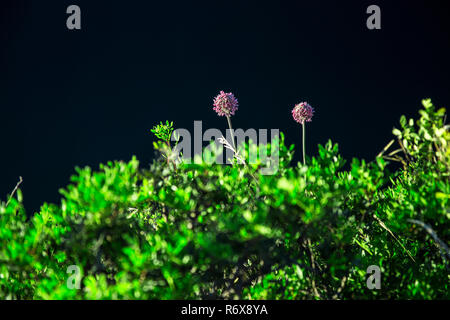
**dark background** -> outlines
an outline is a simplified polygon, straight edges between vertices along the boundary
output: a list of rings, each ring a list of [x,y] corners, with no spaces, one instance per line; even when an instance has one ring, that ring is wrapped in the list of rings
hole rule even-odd
[[[2,0],[0,6],[0,196],[4,199],[22,175],[25,204],[29,211],[37,211],[42,202],[59,202],[58,188],[66,186],[75,166],[92,166],[97,169],[99,163],[117,159],[128,160],[135,154],[145,168],[153,158],[151,127],[161,120],[174,120],[175,127],[193,130],[193,120],[203,120],[203,128],[226,128],[226,119],[217,117],[211,106],[213,97],[221,90],[232,91],[241,103],[233,122],[234,128],[278,128],[286,134],[288,143],[299,144],[301,127],[292,120],[290,112],[295,103],[307,100],[316,110],[315,118],[307,127],[307,151],[310,156],[316,153],[318,143],[325,143],[329,138],[338,143],[344,158],[356,157],[371,160],[388,142],[401,114],[416,116],[422,98],[431,97],[437,106],[449,106],[450,11],[445,1],[270,1],[152,1],[37,1]],[[66,28],[66,7],[71,4],[80,5],[82,14],[82,31],[71,31]],[[381,6],[382,30],[368,30],[366,9],[371,3]]]

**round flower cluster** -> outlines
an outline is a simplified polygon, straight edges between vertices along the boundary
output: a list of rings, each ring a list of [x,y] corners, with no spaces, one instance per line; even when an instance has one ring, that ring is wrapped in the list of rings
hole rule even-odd
[[[213,102],[214,107],[213,110],[215,110],[219,116],[229,116],[234,115],[235,112],[238,108],[238,101],[234,96],[232,93],[225,93],[224,91],[220,91],[219,95],[217,95],[214,99],[214,104]]]
[[[295,121],[299,123],[303,124],[306,122],[311,122],[314,113],[314,109],[306,102],[302,102],[294,106],[292,111],[292,115]]]

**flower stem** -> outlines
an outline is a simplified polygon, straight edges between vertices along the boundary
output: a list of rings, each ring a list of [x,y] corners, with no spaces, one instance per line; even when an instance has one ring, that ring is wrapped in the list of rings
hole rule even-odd
[[[231,123],[230,117],[226,115],[227,119],[231,134],[232,144],[234,149],[235,157],[237,156],[238,152],[238,151],[236,148],[234,135],[233,130]],[[248,167],[246,161],[245,163],[245,159],[242,160],[242,161],[244,165],[247,169],[249,169],[249,173],[256,183],[258,186],[259,184],[259,182],[258,181],[251,171]],[[258,192],[259,194],[259,191]]]
[[[236,149],[234,136],[233,130],[232,128],[231,121],[229,116],[225,116],[227,117],[228,124],[230,129],[232,142],[233,148],[237,151]]]
[[[303,164],[306,165],[305,156],[305,123],[302,123],[302,139],[303,155]]]

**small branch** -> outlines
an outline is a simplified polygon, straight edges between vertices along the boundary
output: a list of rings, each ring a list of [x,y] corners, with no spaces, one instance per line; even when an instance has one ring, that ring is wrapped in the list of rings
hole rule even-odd
[[[391,140],[384,148],[377,156],[378,157],[380,157],[384,155],[384,154],[390,147],[395,141],[396,140]]]
[[[388,154],[390,155],[387,156],[392,156],[398,153],[403,151],[404,150],[400,148],[396,150],[395,150]]]
[[[395,157],[383,156],[383,159],[390,160],[402,163],[404,167],[405,169],[407,165],[407,164],[403,159],[403,158],[396,156]]]
[[[8,207],[9,204],[16,191],[17,191],[19,187],[23,181],[22,177],[20,175],[19,180],[12,192],[7,202],[5,207]]]
[[[316,270],[315,264],[315,260],[310,239],[308,237],[307,242],[308,247],[310,254],[311,262],[313,271],[313,275],[311,279],[312,280],[312,284],[313,290],[315,296],[320,299],[320,295],[316,287],[315,281],[314,276],[315,278],[315,268]]]
[[[338,299],[340,294],[344,288],[346,284],[348,277],[346,276],[344,276],[341,281],[340,287],[338,289],[335,294],[332,298],[333,300],[337,300]]]
[[[398,142],[406,157],[406,159],[409,163],[411,160],[406,149],[403,144],[401,140],[399,139],[398,138]]]
[[[246,164],[243,158],[239,155],[237,150],[232,146],[231,145],[226,138],[222,136],[221,138],[218,138],[218,142],[224,145],[224,147],[233,151],[234,157],[235,158],[242,164],[246,165]],[[229,158],[228,160],[230,160]]]
[[[256,183],[258,185],[259,185],[259,181],[257,179],[253,174],[245,161],[239,154],[238,150],[236,150],[236,148],[230,145],[230,144],[226,139],[226,138],[222,136],[221,138],[218,138],[218,142],[224,145],[225,148],[232,150],[234,154],[234,158],[235,158],[249,170],[249,173]]]
[[[373,216],[376,221],[377,219],[377,221],[383,229],[384,229],[391,235],[406,252],[410,258],[411,258],[414,263],[415,261],[415,260],[410,253],[403,245],[390,229],[385,225],[383,221],[382,221],[374,214]]]
[[[436,243],[439,248],[440,248],[442,252],[444,252],[446,256],[450,258],[450,251],[448,246],[438,237],[436,233],[431,227],[431,226],[421,221],[412,219],[408,219],[408,222],[415,224],[423,228],[426,232],[430,234]]]

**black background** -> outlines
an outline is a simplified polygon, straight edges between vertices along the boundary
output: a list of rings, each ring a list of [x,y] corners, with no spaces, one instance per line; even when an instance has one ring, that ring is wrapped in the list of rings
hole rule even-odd
[[[290,112],[294,104],[306,100],[317,110],[313,120],[307,127],[307,153],[314,156],[318,145],[330,139],[339,143],[342,156],[373,159],[391,138],[391,132],[401,114],[416,116],[421,99],[429,97],[440,107],[449,105],[450,11],[445,1],[230,1],[38,1],[2,0],[0,6],[0,196],[4,199],[22,175],[25,204],[29,211],[36,211],[43,202],[58,202],[58,189],[67,185],[74,166],[94,166],[109,160],[128,160],[135,154],[145,168],[153,158],[151,127],[161,120],[174,120],[175,127],[193,130],[193,120],[203,120],[203,128],[226,128],[226,119],[216,116],[211,106],[213,97],[221,90],[232,91],[241,104],[233,120],[234,128],[278,128],[286,134],[287,142],[299,144],[301,127],[292,120]],[[74,3],[81,7],[82,30],[72,32],[66,28],[66,7]],[[381,6],[382,30],[368,30],[366,9],[371,3]]]
[[[380,318],[386,317],[386,313],[398,312],[408,318],[415,316],[420,312],[426,309],[444,313],[448,302],[444,300],[438,301],[411,300],[407,301],[396,300],[350,301],[317,301],[261,300],[257,301],[239,300],[228,301],[224,300],[205,300],[201,301],[195,300],[152,300],[148,301],[134,300],[107,301],[103,300],[85,301],[0,301],[2,311],[9,310],[16,315],[25,316],[45,313],[48,319],[60,319],[60,309],[63,313],[69,311],[75,317],[86,317],[87,313],[90,317],[101,318],[111,315],[115,317],[121,316],[125,318],[130,316],[130,309],[135,314],[143,314],[152,319],[256,319],[297,319],[306,314],[313,314],[320,318],[341,317],[347,319],[360,319],[361,315],[369,314],[372,316]],[[189,306],[194,307],[215,307],[214,317],[207,315],[183,315],[181,311]],[[257,305],[261,311],[263,304],[268,313],[248,314],[242,314],[240,306]],[[228,304],[228,310],[235,308],[236,313],[231,312],[226,313]]]

